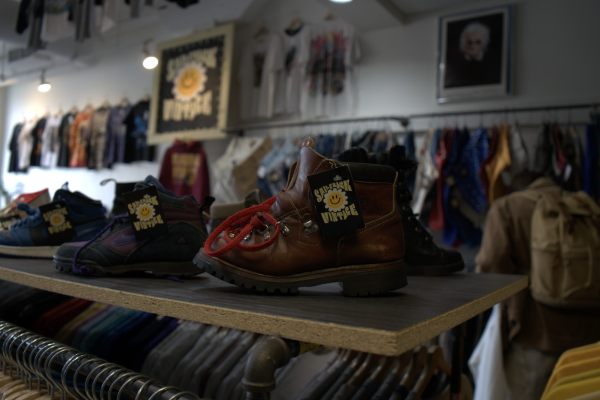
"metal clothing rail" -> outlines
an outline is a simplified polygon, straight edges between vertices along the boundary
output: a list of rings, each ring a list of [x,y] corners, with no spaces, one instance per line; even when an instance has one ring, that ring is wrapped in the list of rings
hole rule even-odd
[[[265,130],[283,128],[311,126],[323,125],[355,123],[381,121],[395,121],[404,125],[408,123],[407,118],[402,116],[377,116],[373,117],[363,117],[339,119],[329,119],[304,121],[286,122],[277,122],[261,124],[253,124],[236,127],[226,128],[224,132],[241,134],[245,131],[254,130]]]
[[[563,110],[586,109],[596,109],[596,102],[588,103],[552,105],[529,107],[512,107],[461,111],[457,111],[426,113],[417,113],[404,116],[395,115],[383,116],[317,120],[286,122],[277,122],[261,124],[252,124],[235,127],[226,128],[224,132],[238,134],[243,134],[245,131],[300,127],[368,122],[381,121],[394,121],[400,123],[403,127],[407,127],[412,119],[418,119],[442,117],[493,114],[523,113],[530,112],[546,112]]]
[[[158,381],[104,360],[49,339],[7,322],[0,320],[0,359],[2,363],[2,372],[11,374],[13,368],[17,369],[19,378],[23,379],[31,390],[36,380],[38,390],[43,380],[50,394],[61,393],[61,400],[66,400],[67,396],[83,400],[104,400],[107,393],[108,399],[127,400],[199,400],[198,396],[171,386],[164,386]]]
[[[430,113],[410,114],[405,118],[407,121],[411,119],[432,118],[439,117],[455,116],[474,115],[493,114],[516,113],[533,112],[556,111],[562,110],[583,109],[587,108],[591,109],[596,107],[596,103],[587,103],[583,104],[559,105],[554,105],[531,107],[521,107],[490,109],[467,111],[439,112],[441,113]]]

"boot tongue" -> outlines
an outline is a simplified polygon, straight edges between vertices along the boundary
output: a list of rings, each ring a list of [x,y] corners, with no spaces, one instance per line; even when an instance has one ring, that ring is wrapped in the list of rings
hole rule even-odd
[[[144,181],[135,185],[135,190],[143,189],[148,186],[155,186],[158,192],[159,192],[176,198],[180,196],[175,195],[172,191],[166,189],[159,181],[159,180],[154,177],[150,175],[149,174]]]

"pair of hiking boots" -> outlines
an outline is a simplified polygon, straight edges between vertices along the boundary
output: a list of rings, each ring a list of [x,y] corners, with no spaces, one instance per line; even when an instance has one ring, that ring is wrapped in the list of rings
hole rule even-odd
[[[315,141],[309,137],[304,143],[298,160],[291,168],[286,189],[265,202],[245,209],[229,217],[206,238],[201,207],[191,196],[179,197],[164,189],[156,179],[149,177],[135,188],[156,186],[169,232],[146,241],[136,241],[129,217],[118,217],[90,242],[63,244],[53,259],[57,269],[88,275],[118,274],[134,270],[150,271],[159,276],[190,276],[204,271],[225,281],[243,287],[272,292],[297,292],[298,288],[340,281],[344,293],[351,296],[385,293],[407,285],[407,274],[439,275],[461,270],[464,264],[459,252],[443,250],[435,245],[410,208],[410,195],[404,177],[405,170],[415,166],[404,157],[402,146],[394,148],[388,153],[371,159],[364,151],[354,149],[344,154],[341,162],[325,158],[314,151]],[[308,177],[346,165],[351,173],[365,226],[360,229],[326,238],[322,236],[317,208],[311,194]]]

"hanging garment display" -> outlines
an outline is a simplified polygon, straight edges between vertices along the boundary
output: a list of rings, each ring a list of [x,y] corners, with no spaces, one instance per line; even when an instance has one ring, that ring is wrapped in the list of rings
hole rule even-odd
[[[287,29],[283,32],[284,68],[280,76],[280,83],[278,89],[279,99],[275,106],[277,111],[289,114],[299,114],[300,110],[300,98],[303,87],[305,73],[311,52],[311,27],[304,24],[299,24],[300,25]]]
[[[69,20],[72,2],[67,0],[45,0],[44,9],[44,15],[41,34],[41,39],[45,42],[54,42],[69,37],[74,36],[75,30],[73,23]]]
[[[102,105],[102,107],[95,109],[90,121],[90,136],[87,167],[91,169],[97,169],[105,167],[106,137],[107,123],[110,111],[110,107]]]
[[[162,163],[159,178],[164,187],[179,196],[188,195],[193,195],[198,202],[202,202],[206,196],[210,195],[210,191],[209,172],[206,157],[202,145],[198,142],[185,142],[176,140],[170,148],[166,150]]]
[[[354,28],[350,25],[340,20],[331,20],[313,26],[312,31],[310,56],[307,66],[304,86],[301,95],[301,114],[303,118],[310,119],[323,116],[335,116],[352,114],[354,107],[354,89],[353,85],[354,73],[354,64],[360,57],[360,48],[356,39]]]
[[[8,172],[17,172],[19,169],[19,136],[21,132],[24,125],[23,123],[17,123],[13,128],[11,138],[9,144],[10,159],[9,160]]]
[[[41,139],[41,153],[40,166],[47,168],[52,168],[57,166],[58,160],[58,155],[60,148],[59,128],[63,117],[62,113],[59,112],[47,118],[44,130]]]
[[[141,100],[132,107],[128,115],[123,122],[127,128],[126,132],[124,156],[124,162],[129,163],[139,161],[154,161],[155,146],[149,146],[147,143],[147,134],[149,115],[149,100]]]
[[[110,167],[115,163],[124,163],[125,148],[126,128],[124,121],[131,111],[131,106],[126,102],[123,103],[115,106],[110,110],[110,114],[108,118],[106,130],[106,166]]]
[[[70,112],[64,115],[61,121],[59,128],[59,148],[57,166],[62,167],[68,167],[70,159],[70,132],[76,117],[76,113]]]
[[[251,39],[245,46],[242,53],[238,75],[240,83],[240,114],[242,119],[249,119],[261,117],[266,118],[271,118],[274,112],[276,89],[279,78],[279,73],[283,70],[285,62],[281,39],[277,33],[267,33]]]
[[[87,108],[77,114],[74,120],[69,133],[69,154],[70,158],[69,163],[69,167],[87,167],[90,134],[90,124],[93,111],[92,107],[88,106]]]

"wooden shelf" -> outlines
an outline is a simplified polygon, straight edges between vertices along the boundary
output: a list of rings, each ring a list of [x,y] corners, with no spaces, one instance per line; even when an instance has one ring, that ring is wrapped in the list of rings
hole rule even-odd
[[[479,314],[527,287],[529,279],[525,276],[490,274],[472,274],[462,273],[444,277],[409,277],[409,286],[383,296],[360,298],[344,297],[338,284],[330,284],[301,289],[298,295],[261,294],[235,287],[203,273],[182,283],[150,276],[87,278],[58,272],[49,260],[37,260],[0,258],[0,279],[54,292],[128,308],[231,328],[385,355],[398,355]]]

